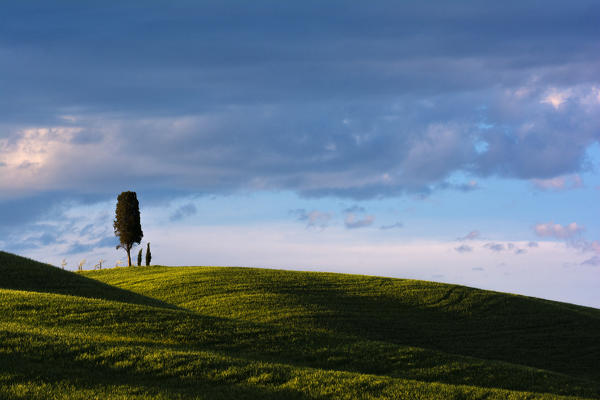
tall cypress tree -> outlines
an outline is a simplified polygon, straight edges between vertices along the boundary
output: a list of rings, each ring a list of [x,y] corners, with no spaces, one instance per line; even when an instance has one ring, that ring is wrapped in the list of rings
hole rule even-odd
[[[115,235],[119,237],[120,243],[116,249],[123,248],[127,252],[128,266],[131,266],[131,258],[130,251],[134,244],[138,244],[142,241],[143,233],[141,227],[140,220],[139,203],[135,192],[128,191],[122,193],[118,196],[117,201],[114,224],[113,222]]]

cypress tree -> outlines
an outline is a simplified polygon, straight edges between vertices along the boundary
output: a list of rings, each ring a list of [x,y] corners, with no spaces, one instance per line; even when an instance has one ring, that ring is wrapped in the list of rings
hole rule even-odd
[[[146,256],[146,266],[149,266],[151,262],[151,257],[152,259],[150,248],[150,243],[149,241],[147,245]]]
[[[137,260],[137,264],[139,268],[142,264],[142,250],[141,247],[138,253]]]
[[[138,244],[142,241],[143,233],[141,227],[140,220],[139,203],[135,192],[128,191],[122,193],[118,196],[117,201],[114,224],[113,222],[115,235],[119,237],[120,243],[117,248],[123,248],[127,252],[128,266],[131,266],[131,258],[130,251],[134,244]]]

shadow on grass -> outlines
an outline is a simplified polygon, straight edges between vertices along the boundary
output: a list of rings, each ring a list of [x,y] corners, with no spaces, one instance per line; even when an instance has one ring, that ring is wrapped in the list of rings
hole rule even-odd
[[[291,367],[280,369],[265,365],[257,366],[240,359],[207,359],[205,364],[197,364],[197,358],[193,355],[173,360],[174,371],[165,370],[165,365],[153,366],[144,371],[143,352],[134,346],[105,358],[89,359],[82,358],[95,350],[107,350],[99,348],[92,349],[86,348],[78,352],[60,349],[54,351],[46,345],[44,354],[30,356],[22,353],[0,353],[0,375],[5,375],[0,387],[0,397],[3,393],[11,398],[68,398],[71,393],[78,398],[82,395],[81,390],[89,391],[102,398],[109,394],[121,398],[133,396],[137,398],[147,398],[151,396],[167,398],[230,399],[296,399],[301,400],[314,398],[297,390],[275,386],[285,383],[290,377]],[[178,376],[176,371],[181,369],[181,363],[195,363],[182,374]],[[21,396],[15,393],[8,393],[11,385],[20,385]],[[36,395],[36,386],[42,386],[41,394]],[[31,393],[24,392],[23,387],[29,388]],[[251,383],[251,379],[256,379],[258,384]],[[154,355],[150,354],[150,359],[155,360]]]
[[[173,309],[177,309],[177,307],[154,298],[146,296],[113,286],[88,278],[76,273],[60,269],[51,265],[42,263],[29,259],[0,251],[0,288],[7,289],[50,293],[79,296],[83,297],[117,301],[121,302]]]
[[[208,357],[212,375],[231,376],[230,368],[238,369],[250,364],[261,365],[269,383],[273,381],[273,372],[263,363],[280,364],[275,379],[284,379],[286,371],[293,367],[305,367],[364,374],[371,374],[427,382],[435,382],[456,385],[470,385],[485,388],[544,392],[565,395],[586,395],[599,397],[600,391],[598,385],[575,378],[511,365],[503,365],[476,360],[466,360],[458,356],[423,349],[409,348],[383,342],[371,342],[321,331],[314,331],[214,317],[202,316],[194,313],[160,310],[151,315],[136,310],[132,314],[118,313],[123,319],[109,329],[103,328],[109,321],[87,319],[85,323],[88,330],[76,336],[62,336],[61,331],[28,331],[26,327],[14,326],[10,329],[0,329],[0,341],[10,353],[12,344],[31,347],[20,350],[18,357],[43,363],[50,359],[53,366],[61,360],[80,360],[81,355],[102,356],[135,375],[139,373],[133,366],[122,367],[130,362],[131,354],[171,354],[169,361],[159,363],[160,368],[142,375],[153,375],[158,379],[180,379],[173,376],[164,377],[165,371],[176,370],[183,376],[190,375],[189,365],[199,361],[194,353],[209,352],[215,357]],[[151,341],[166,332],[168,343],[159,343]],[[109,333],[122,337],[129,337],[133,340],[110,340]],[[64,327],[67,332],[78,332],[77,324]],[[229,384],[227,378],[217,379],[220,384]],[[99,309],[98,318],[105,314]]]
[[[600,312],[593,313],[590,309],[580,310],[563,307],[558,303],[498,293],[487,292],[459,286],[449,285],[432,286],[428,301],[422,301],[426,296],[413,296],[421,302],[411,302],[410,295],[406,298],[368,290],[356,295],[356,287],[347,287],[313,275],[313,281],[303,287],[296,285],[275,285],[269,288],[273,292],[286,295],[286,299],[300,305],[310,304],[312,308],[319,309],[324,317],[311,321],[317,326],[346,335],[352,335],[365,340],[374,340],[409,346],[413,346],[484,359],[499,360],[515,364],[550,370],[600,382],[600,370],[596,367],[600,354]],[[368,278],[385,284],[389,280],[382,278]]]

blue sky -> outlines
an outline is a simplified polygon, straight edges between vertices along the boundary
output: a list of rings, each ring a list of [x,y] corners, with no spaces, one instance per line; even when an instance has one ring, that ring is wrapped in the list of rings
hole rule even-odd
[[[73,268],[84,258],[89,268],[103,258],[109,266],[126,257],[116,250],[112,224],[117,194],[135,189],[141,202],[144,243],[151,241],[155,262],[170,265],[241,265],[345,272],[444,281],[600,307],[600,224],[596,207],[600,189],[600,4],[596,1],[514,1],[497,3],[468,1],[393,2],[384,0],[367,4],[347,1],[104,2],[100,3],[26,1],[3,5],[0,21],[0,249]]]

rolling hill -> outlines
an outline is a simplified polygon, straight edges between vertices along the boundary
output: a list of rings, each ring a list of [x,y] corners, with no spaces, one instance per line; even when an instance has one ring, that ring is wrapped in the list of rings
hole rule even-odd
[[[600,398],[600,310],[544,300],[431,282],[351,275],[242,268],[195,267],[163,267],[121,268],[76,274],[0,251],[0,398],[216,399],[239,398],[274,399],[357,398],[372,399],[403,398],[412,399],[515,399]]]

